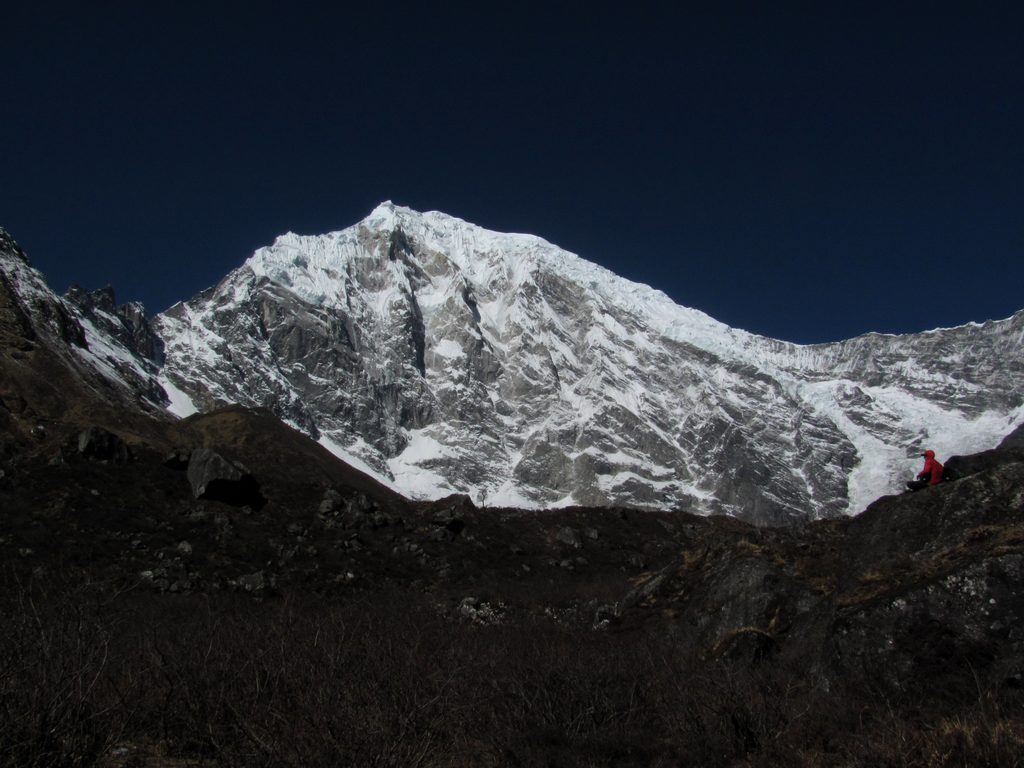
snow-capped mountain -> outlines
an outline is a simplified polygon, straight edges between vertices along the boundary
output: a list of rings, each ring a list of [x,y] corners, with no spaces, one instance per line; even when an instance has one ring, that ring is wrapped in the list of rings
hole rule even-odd
[[[765,521],[856,512],[917,469],[915,456],[926,443],[942,456],[989,448],[1024,419],[1024,311],[1004,320],[904,336],[870,334],[840,343],[804,346],[767,339],[725,326],[699,311],[678,306],[661,292],[628,281],[534,236],[490,232],[439,212],[420,213],[385,202],[354,227],[321,236],[283,235],[209,290],[159,316],[154,323],[166,351],[161,380],[178,414],[229,403],[264,406],[409,496],[434,497],[459,491],[491,506],[615,505],[677,507],[705,513],[723,512]]]
[[[113,290],[109,287],[89,294],[74,286],[66,298],[56,296],[39,272],[32,267],[26,255],[8,233],[0,227],[0,327],[18,337],[17,347],[26,353],[40,346],[58,356],[79,381],[103,400],[121,406],[136,407],[148,412],[162,413],[169,402],[157,379],[162,342],[153,334],[141,304],[116,305]]]

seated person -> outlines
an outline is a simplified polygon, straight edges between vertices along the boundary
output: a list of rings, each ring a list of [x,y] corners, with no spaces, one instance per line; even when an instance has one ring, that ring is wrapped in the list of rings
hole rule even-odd
[[[943,470],[943,465],[935,459],[935,455],[934,451],[929,449],[922,454],[925,459],[925,463],[923,469],[917,475],[915,480],[907,482],[908,489],[912,491],[917,491],[929,485],[933,485],[937,484],[942,480]]]

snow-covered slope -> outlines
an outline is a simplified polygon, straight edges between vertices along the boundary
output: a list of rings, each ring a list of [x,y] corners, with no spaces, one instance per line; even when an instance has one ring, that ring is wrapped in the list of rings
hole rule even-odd
[[[75,288],[64,298],[55,295],[39,272],[32,267],[23,251],[5,230],[0,229],[0,317],[4,327],[17,333],[28,349],[40,344],[63,359],[79,380],[107,401],[161,413],[167,404],[165,393],[157,382],[160,342],[152,333],[141,304],[116,306],[111,288],[88,293]]]
[[[442,213],[420,213],[385,202],[354,227],[322,236],[283,235],[209,290],[159,316],[156,325],[167,351],[162,375],[179,413],[233,402],[268,407],[343,456],[359,460],[390,485],[412,496],[433,497],[461,490],[486,505],[543,506],[577,504],[676,507],[768,520],[855,512],[917,469],[915,456],[925,444],[945,455],[991,447],[1024,418],[1023,312],[1003,321],[899,337],[872,334],[837,344],[798,346],[731,329],[700,312],[676,305],[663,293],[624,279],[534,236],[490,232]]]

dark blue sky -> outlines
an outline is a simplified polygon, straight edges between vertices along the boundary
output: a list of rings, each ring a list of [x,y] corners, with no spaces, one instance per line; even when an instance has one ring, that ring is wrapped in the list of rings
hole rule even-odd
[[[318,5],[239,3],[5,3],[0,61],[0,219],[59,292],[72,281],[94,288],[112,282],[121,300],[140,299],[154,313],[209,286],[281,232],[322,233],[354,224],[385,198],[421,210],[441,210],[492,229],[534,233],[736,327],[799,342],[835,340],[869,331],[904,332],[1009,316],[1024,304],[1024,6],[963,3],[959,13],[908,12],[815,10],[817,3],[755,12],[745,4],[712,4],[718,11],[553,9],[547,4],[412,6],[325,10]]]

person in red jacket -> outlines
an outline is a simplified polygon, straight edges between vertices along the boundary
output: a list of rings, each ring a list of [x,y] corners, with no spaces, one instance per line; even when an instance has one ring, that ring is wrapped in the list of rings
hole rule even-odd
[[[925,463],[923,469],[916,475],[916,480],[907,482],[907,487],[914,492],[930,485],[938,484],[942,479],[943,471],[943,465],[935,459],[935,455],[934,451],[929,449],[922,454],[925,459]]]

